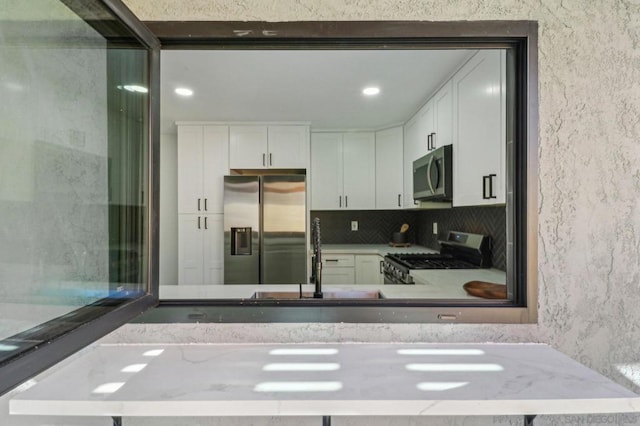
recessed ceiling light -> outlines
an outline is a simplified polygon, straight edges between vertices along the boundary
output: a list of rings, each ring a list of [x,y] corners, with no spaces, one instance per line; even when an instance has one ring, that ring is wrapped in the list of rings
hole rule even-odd
[[[181,96],[192,96],[193,94],[193,90],[187,88],[181,87],[175,89],[175,93]]]
[[[378,94],[380,93],[380,89],[377,87],[368,87],[364,89],[363,89],[362,93],[365,95],[369,96],[373,96]]]
[[[148,93],[148,89],[145,87],[138,85],[125,85],[121,86],[118,86],[119,89],[123,89],[131,92],[144,93]]]

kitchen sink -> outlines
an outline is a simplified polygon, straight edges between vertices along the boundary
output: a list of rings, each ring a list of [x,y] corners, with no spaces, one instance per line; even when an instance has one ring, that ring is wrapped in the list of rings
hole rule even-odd
[[[383,299],[384,297],[380,291],[374,290],[369,291],[361,290],[340,290],[332,291],[323,291],[323,299]],[[260,291],[254,293],[251,298],[254,299],[313,299],[313,292],[302,292],[302,294],[297,291]]]

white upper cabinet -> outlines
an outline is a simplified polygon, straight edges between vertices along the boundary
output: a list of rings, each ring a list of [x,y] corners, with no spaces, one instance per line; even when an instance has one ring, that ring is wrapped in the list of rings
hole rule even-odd
[[[430,99],[421,109],[418,113],[418,118],[420,147],[419,151],[421,156],[427,153],[427,152],[435,149],[434,143],[435,123],[434,119],[435,115],[435,109],[433,99]]]
[[[228,147],[229,143],[228,126],[179,125],[178,133],[178,212],[182,214],[189,213],[201,214],[208,213],[223,213],[223,176],[228,173]]]
[[[308,168],[309,156],[309,126],[290,126],[269,126],[268,131],[268,157],[267,159],[268,167],[277,168],[297,168],[304,169]]]
[[[178,213],[198,213],[198,207],[202,208],[203,188],[203,167],[202,163],[203,141],[203,126],[179,126],[177,130],[178,136],[177,162],[178,168],[177,172],[178,176]]]
[[[238,126],[232,125],[230,129],[230,169],[292,168],[307,169],[309,160],[309,126],[287,125],[254,125]]]
[[[423,144],[420,137],[420,126],[418,116],[414,116],[411,120],[406,123],[404,127],[403,162],[404,179],[403,186],[403,208],[412,208],[416,207],[413,197],[413,161],[426,153],[426,144]]]
[[[230,168],[246,169],[250,169],[267,168],[268,139],[268,130],[267,126],[230,126]]]
[[[506,142],[505,52],[496,50],[485,50],[479,52],[467,62],[453,78],[454,108],[453,197],[453,206],[505,204]]]
[[[311,137],[311,209],[316,210],[332,210],[342,208],[343,176],[342,137],[342,133],[313,133]]]
[[[356,133],[313,133],[311,144],[312,171],[311,198],[311,209],[316,210],[363,209],[375,209],[375,134],[371,132],[358,132]]]
[[[375,203],[376,209],[400,209],[403,205],[403,130],[401,126],[388,129],[376,132],[375,137],[375,156],[376,160],[375,175],[375,184],[376,192]]]
[[[375,136],[374,132],[360,132],[356,133],[345,133],[343,137],[343,180],[344,208],[358,210],[375,208]]]
[[[222,125],[193,125],[186,124],[178,126],[178,279],[179,285],[223,284],[223,231],[222,227],[223,209],[223,177],[229,173],[228,160],[229,150],[229,127]]]
[[[433,149],[453,143],[453,83],[450,79],[436,94],[433,98],[434,114],[434,124],[431,139],[431,145]]]
[[[223,199],[224,177],[229,172],[228,158],[229,142],[228,144],[229,133],[228,126],[203,126],[203,153],[202,157],[203,175],[203,193],[204,201],[203,206],[204,212],[208,213],[223,214]]]

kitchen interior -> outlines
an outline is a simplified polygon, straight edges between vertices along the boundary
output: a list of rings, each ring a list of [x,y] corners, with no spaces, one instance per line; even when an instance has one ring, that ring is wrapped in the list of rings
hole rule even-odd
[[[161,55],[161,109],[160,299],[316,299],[411,299],[477,301],[512,298],[511,283],[507,283],[507,200],[513,198],[506,187],[510,148],[508,101],[507,50],[367,50],[164,50]]]

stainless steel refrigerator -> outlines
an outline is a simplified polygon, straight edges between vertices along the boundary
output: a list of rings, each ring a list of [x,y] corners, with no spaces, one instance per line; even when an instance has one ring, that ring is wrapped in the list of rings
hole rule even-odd
[[[224,284],[295,284],[307,282],[306,263],[306,183],[304,175],[280,175],[246,176],[224,176]]]

